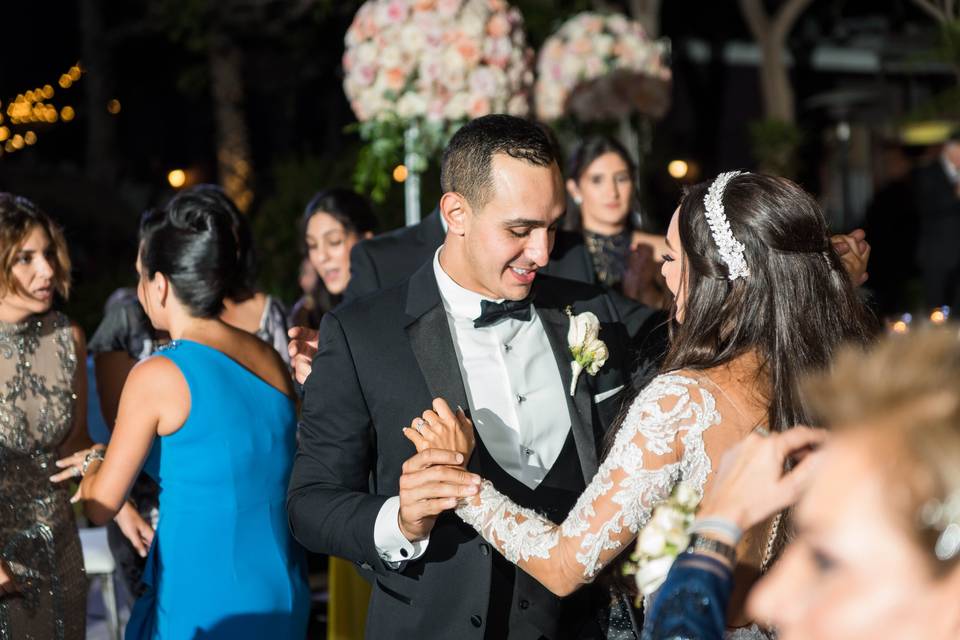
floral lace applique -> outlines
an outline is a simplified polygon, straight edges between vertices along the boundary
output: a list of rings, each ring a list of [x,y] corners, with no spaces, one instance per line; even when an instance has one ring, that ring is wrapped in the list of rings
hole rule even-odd
[[[556,525],[531,510],[520,507],[498,492],[490,482],[484,482],[478,496],[461,504],[456,511],[463,520],[472,526],[510,561],[519,564],[536,576],[524,563],[534,559],[560,561],[561,566],[577,562],[583,579],[591,580],[605,563],[617,555],[617,550],[632,540],[649,518],[653,507],[668,496],[676,483],[683,478],[701,493],[711,468],[711,462],[704,447],[703,432],[722,421],[714,397],[693,378],[675,374],[664,374],[655,378],[634,400],[603,464],[562,525]],[[682,457],[674,448],[682,443]]]

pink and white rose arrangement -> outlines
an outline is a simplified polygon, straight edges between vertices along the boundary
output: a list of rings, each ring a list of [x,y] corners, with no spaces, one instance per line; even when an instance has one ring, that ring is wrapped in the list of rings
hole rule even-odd
[[[345,36],[345,51],[342,62],[345,73],[344,90],[357,117],[361,122],[386,118],[433,123],[460,121],[496,112],[524,116],[528,114],[530,89],[533,83],[532,52],[527,46],[521,13],[503,0],[368,0],[359,9]]]
[[[468,120],[495,112],[521,116],[529,115],[533,80],[533,51],[527,46],[522,15],[505,0],[368,0],[359,9],[345,36],[345,51],[342,62],[345,75],[344,90],[359,123],[357,130],[368,144],[361,152],[355,174],[355,188],[368,191],[375,200],[383,200],[390,186],[389,169],[406,153],[407,169],[416,174],[426,170],[428,158],[440,151],[455,131]]]
[[[558,31],[546,40],[539,54],[535,92],[536,111],[539,118],[548,121],[556,120],[564,115],[568,97],[579,84],[596,79],[620,70],[638,73],[662,80],[670,80],[671,72],[666,62],[666,43],[649,38],[640,24],[621,15],[583,12],[566,21]]]

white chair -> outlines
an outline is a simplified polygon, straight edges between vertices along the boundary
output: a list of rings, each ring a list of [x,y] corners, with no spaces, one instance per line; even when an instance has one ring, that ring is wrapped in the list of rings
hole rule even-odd
[[[116,563],[108,545],[106,527],[79,528],[79,534],[83,552],[85,568],[87,575],[92,578],[97,577],[101,579],[104,604],[107,615],[107,621],[111,637],[116,640],[120,640],[121,636],[115,580]]]

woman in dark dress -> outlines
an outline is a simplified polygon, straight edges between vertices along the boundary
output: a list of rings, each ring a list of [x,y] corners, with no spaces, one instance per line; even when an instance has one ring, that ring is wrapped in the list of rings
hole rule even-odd
[[[372,237],[376,228],[376,220],[368,200],[349,189],[333,188],[316,193],[306,206],[301,222],[302,248],[311,266],[317,273],[318,279],[312,291],[304,295],[293,307],[289,323],[291,327],[305,326],[314,329],[318,328],[323,314],[338,304],[350,278],[350,252],[353,246],[362,239]]]

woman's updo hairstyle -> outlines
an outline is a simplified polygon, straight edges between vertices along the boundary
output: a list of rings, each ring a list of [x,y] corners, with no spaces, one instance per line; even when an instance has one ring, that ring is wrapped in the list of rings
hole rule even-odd
[[[228,291],[226,297],[235,300],[241,301],[247,299],[255,293],[258,273],[258,260],[251,227],[247,216],[241,213],[233,201],[219,185],[211,184],[197,184],[184,190],[182,193],[202,193],[217,201],[217,206],[214,210],[220,213],[226,213],[229,217],[231,228],[237,240],[237,268],[232,277],[233,284]]]
[[[164,274],[170,282],[177,299],[196,317],[209,318],[217,317],[223,309],[223,301],[233,289],[238,263],[238,241],[231,223],[231,216],[223,199],[208,190],[196,190],[179,193],[162,209],[151,210],[144,214],[140,225],[141,266],[146,276],[151,279],[158,273]]]

